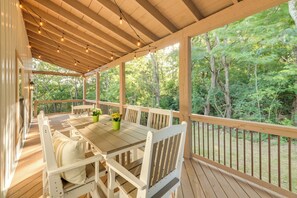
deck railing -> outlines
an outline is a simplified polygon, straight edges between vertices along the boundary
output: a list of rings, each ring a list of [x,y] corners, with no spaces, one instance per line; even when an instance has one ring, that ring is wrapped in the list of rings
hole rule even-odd
[[[192,125],[192,147],[193,157],[200,159],[224,169],[268,188],[274,187],[266,184],[272,184],[278,187],[277,191],[288,196],[292,196],[291,192],[297,193],[297,173],[296,169],[297,161],[297,129],[293,127],[289,127],[277,125],[229,119],[199,115],[191,115]]]
[[[189,116],[192,123],[192,157],[218,167],[226,171],[289,197],[296,196],[297,190],[297,128],[264,123],[254,122],[192,114]],[[58,100],[54,101],[34,101],[36,111],[38,105],[59,104],[77,103],[96,104],[95,100]],[[108,114],[120,111],[120,104],[116,103],[100,101],[99,104],[104,114]],[[149,108],[145,107],[141,107],[141,124],[146,126]],[[173,111],[174,123],[178,123],[180,114],[178,111]],[[123,105],[123,114],[124,116],[127,105]]]

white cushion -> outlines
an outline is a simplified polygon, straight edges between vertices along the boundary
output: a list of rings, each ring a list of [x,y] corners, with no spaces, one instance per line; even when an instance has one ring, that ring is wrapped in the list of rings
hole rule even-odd
[[[78,161],[85,159],[85,156],[84,145],[82,142],[73,140],[59,132],[60,131],[55,131],[53,135],[53,144],[57,163],[58,167],[59,167],[72,164]],[[86,171],[85,166],[81,166],[83,167],[76,168],[72,170],[67,171],[61,174],[61,177],[67,181],[74,184],[82,184],[85,182],[86,178]]]

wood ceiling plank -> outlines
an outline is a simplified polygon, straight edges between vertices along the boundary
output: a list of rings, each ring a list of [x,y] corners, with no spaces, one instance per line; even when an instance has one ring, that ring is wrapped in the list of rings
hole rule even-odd
[[[136,0],[140,6],[141,6],[146,10],[157,20],[172,33],[178,31],[177,27],[168,20],[162,13],[146,0]]]
[[[46,0],[34,0],[50,10],[53,11],[60,16],[64,17],[65,18],[88,31],[98,36],[111,44],[128,52],[132,51],[132,48],[124,44],[120,41],[116,39],[104,32],[97,28],[96,28],[82,19],[78,17],[64,9],[60,6],[50,1]]]
[[[152,32],[136,20],[127,13],[126,12],[122,10],[122,12],[124,16],[131,25],[147,37],[151,39],[153,41],[155,41],[159,39],[159,37]],[[109,0],[96,0],[100,3],[106,8],[111,11],[119,17],[120,17],[120,15],[119,8],[113,3]]]
[[[97,64],[101,65],[107,63],[97,59],[97,56],[91,56],[95,54],[90,51],[87,53],[85,52],[85,48],[79,47],[75,46],[77,45],[72,45],[71,43],[64,41],[65,42],[58,43],[61,48],[61,49],[65,50],[70,53],[73,53],[79,56],[91,61],[95,64]],[[40,34],[36,33],[36,31],[34,31],[34,26],[32,27],[27,24],[26,23],[27,32],[28,36],[39,40],[47,43],[51,43],[52,45],[52,46],[56,47],[56,43],[52,41],[52,40],[48,38],[48,35],[50,35],[50,38],[54,39],[56,41],[60,39],[60,37],[50,34],[52,33],[47,33],[43,32]]]
[[[70,63],[68,64],[75,66],[75,64],[73,63],[75,63],[73,59],[68,59],[70,58],[65,57],[65,54],[61,52],[60,53],[56,53],[58,52],[51,50],[53,49],[49,49],[46,47],[41,46],[38,44],[32,43],[32,49],[34,49],[38,51],[43,53],[43,55],[48,55],[46,56],[51,57],[57,59],[58,59],[66,63]],[[94,69],[94,67],[85,64],[86,63],[79,63],[76,66],[76,67],[80,68],[86,71]]]
[[[68,76],[77,77],[81,77],[81,74],[79,73],[63,73],[59,72],[47,71],[36,70],[32,70],[32,74],[37,75],[48,75],[63,76]]]
[[[184,3],[193,16],[195,17],[196,21],[198,21],[204,18],[203,17],[202,15],[196,6],[193,2],[192,0],[183,0]]]
[[[80,31],[72,26],[65,23],[59,20],[55,17],[32,5],[27,3],[28,2],[22,2],[22,3],[25,8],[23,11],[28,13],[30,11],[32,15],[36,15],[29,10],[34,10],[34,12],[38,15],[45,21],[49,23],[53,26],[63,30],[65,32],[73,36],[78,37],[83,40],[87,43],[90,43],[104,50],[105,50],[109,51],[106,53],[110,53],[112,52],[118,56],[122,56],[124,51],[120,50],[117,49],[93,37],[85,33]]]
[[[72,67],[71,64],[70,64],[63,62],[55,60],[51,57],[47,57],[49,56],[42,54],[44,53],[36,50],[32,50],[32,57],[41,61],[56,65],[57,66],[73,71],[83,74],[87,72],[87,70],[76,67]],[[39,58],[39,55],[41,55],[41,58]]]
[[[91,43],[87,43],[83,40],[79,38],[81,37],[70,35],[72,34],[66,34],[64,33],[65,40],[68,46],[69,45],[76,45],[85,48],[88,44],[90,53],[94,52],[95,53],[94,56],[95,56],[104,62],[109,62],[109,59],[112,54],[106,51],[99,48]],[[25,25],[27,29],[29,29],[33,30],[34,27],[36,31],[38,27],[35,21],[38,18],[33,19],[32,16],[25,12],[23,14],[23,17],[25,21]],[[65,31],[57,29],[57,27],[54,27],[48,23],[44,23],[42,27],[42,29],[46,30],[47,32],[60,37],[62,36],[62,33],[60,33]]]
[[[110,30],[124,39],[128,41],[134,45],[135,46],[137,46],[138,39],[136,39],[132,36],[121,29],[114,25],[104,18],[94,12],[88,8],[88,7],[77,1],[69,0],[62,1],[69,5],[73,8],[77,10],[83,14],[87,16],[93,20],[106,28]]]
[[[86,58],[83,57],[78,54],[73,50],[72,51],[64,47],[63,49],[60,45],[60,53],[67,57],[71,60],[72,59],[74,63],[76,61],[74,60],[81,62],[79,63],[83,64],[96,68],[100,66],[95,62],[91,61]],[[42,36],[37,38],[32,36],[32,34],[28,34],[30,43],[34,44],[52,51],[56,52],[57,48],[56,45],[47,42],[51,42],[51,40],[47,40],[44,38],[42,38]],[[34,46],[33,44],[32,46]]]

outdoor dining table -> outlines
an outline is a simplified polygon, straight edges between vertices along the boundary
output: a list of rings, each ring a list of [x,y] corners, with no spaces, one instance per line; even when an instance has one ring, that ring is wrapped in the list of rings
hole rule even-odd
[[[100,115],[99,122],[93,122],[91,116],[87,117],[83,117],[71,119],[68,120],[68,123],[78,131],[86,141],[92,145],[95,149],[97,151],[106,159],[113,157],[117,155],[133,149],[141,147],[145,145],[146,137],[149,130],[155,131],[145,126],[140,125],[122,120],[119,130],[113,130],[112,125],[111,116],[107,115]]]

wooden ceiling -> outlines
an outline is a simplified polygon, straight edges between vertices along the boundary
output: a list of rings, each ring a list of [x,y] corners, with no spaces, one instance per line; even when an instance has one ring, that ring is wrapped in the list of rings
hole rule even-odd
[[[286,1],[284,0],[176,0],[20,0],[21,6],[33,57],[80,73],[85,74],[98,68],[114,62],[121,57],[141,52],[145,49],[157,48],[160,41],[165,40],[171,36],[177,34],[182,30],[186,30],[197,35],[203,31],[213,29],[226,23],[273,6]],[[220,23],[208,24],[207,21],[217,21],[223,21]],[[210,27],[206,29],[198,26],[203,23]],[[225,19],[218,14],[230,13]],[[120,18],[122,18],[122,24],[120,24]]]

